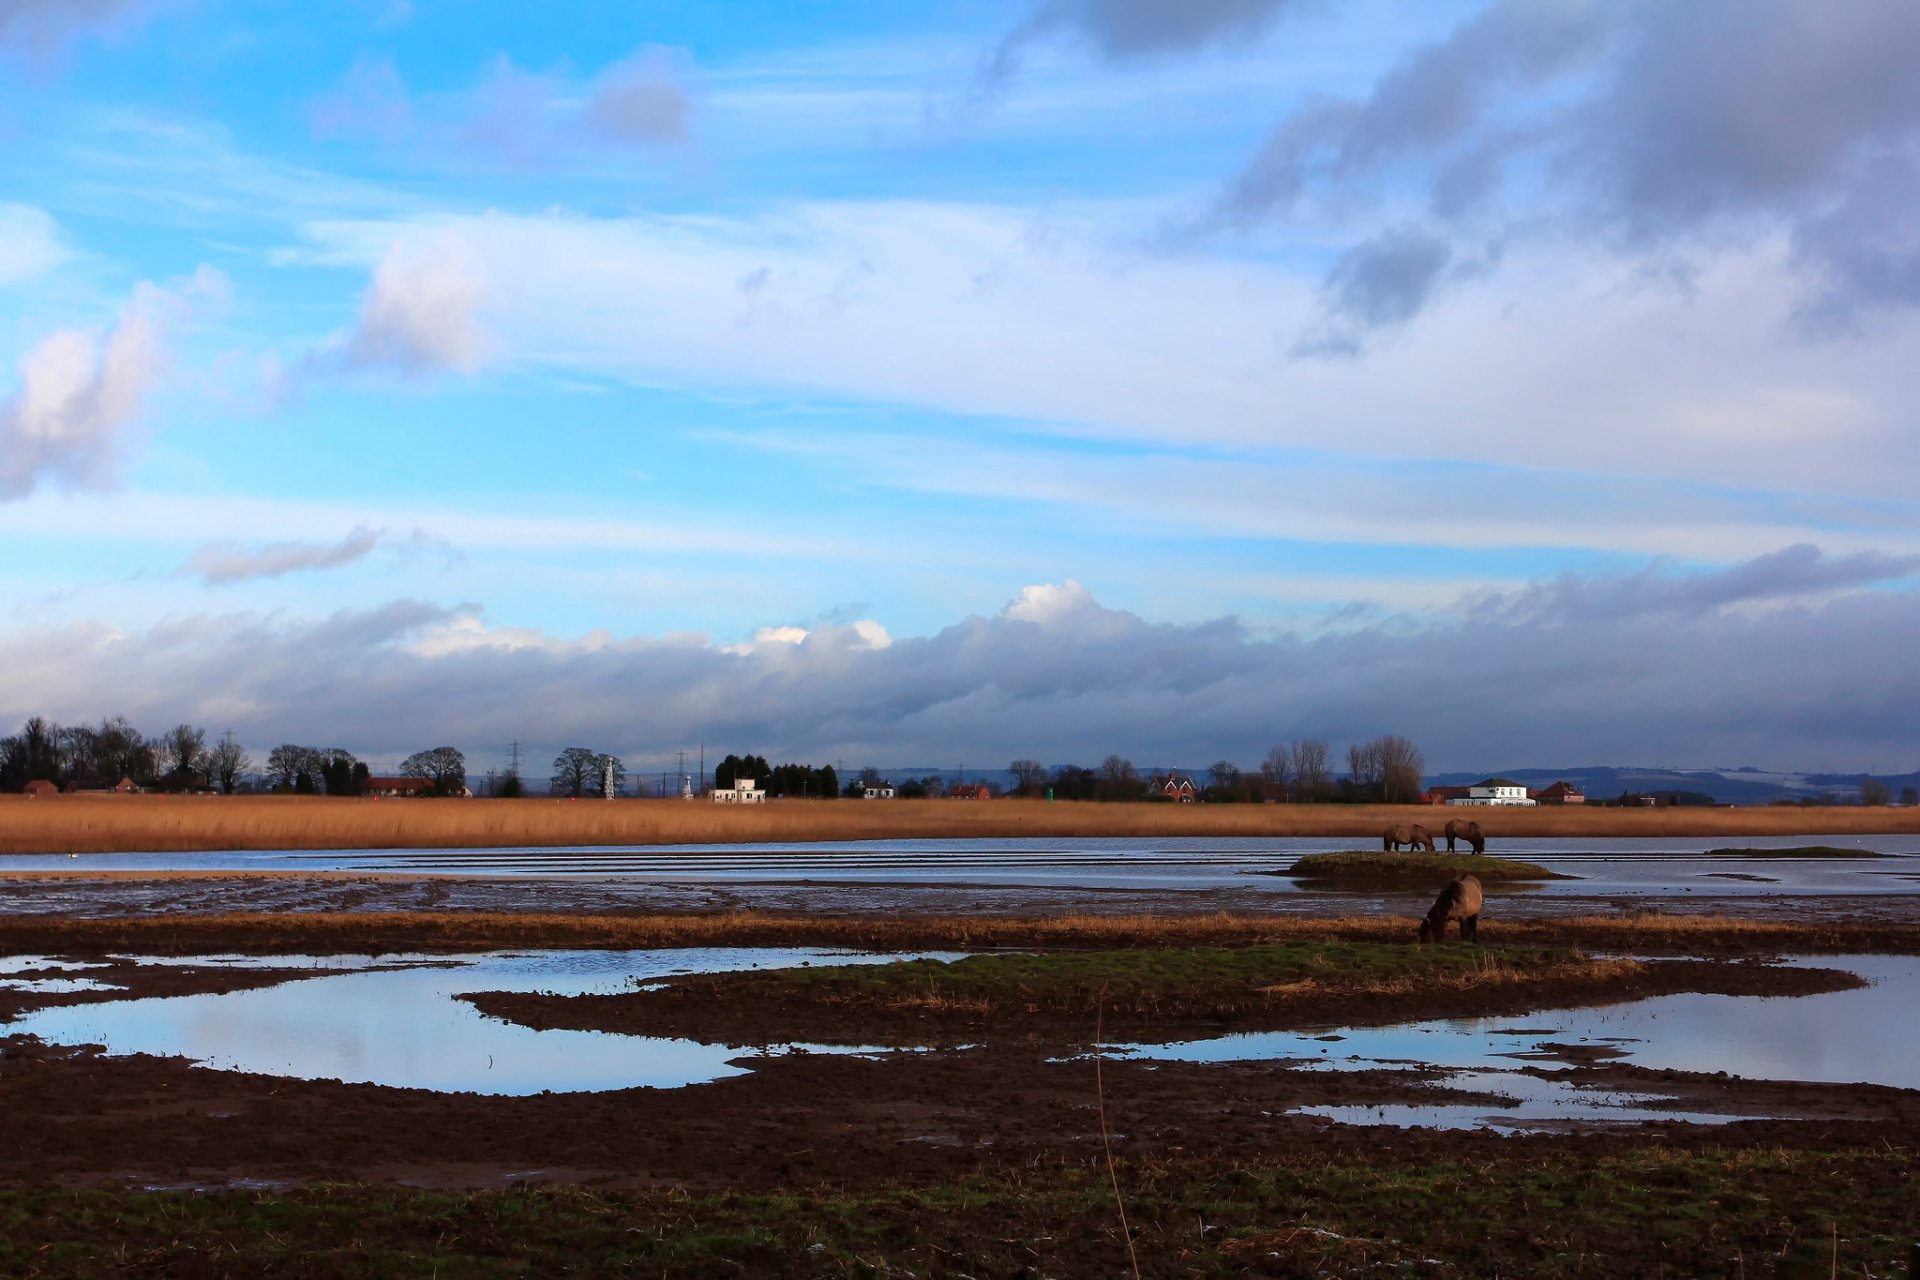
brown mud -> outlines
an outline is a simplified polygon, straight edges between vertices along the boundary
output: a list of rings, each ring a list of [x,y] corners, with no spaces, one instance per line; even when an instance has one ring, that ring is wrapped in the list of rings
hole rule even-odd
[[[103,1056],[12,1041],[0,1058],[0,1105],[8,1118],[8,1141],[0,1145],[0,1186],[220,1186],[238,1182],[387,1181],[434,1187],[497,1187],[533,1182],[751,1190],[825,1184],[844,1189],[999,1172],[1054,1161],[1092,1163],[1102,1146],[1093,1064],[1027,1048],[856,1057],[808,1055],[753,1060],[746,1075],[684,1089],[496,1097],[285,1079],[197,1068],[175,1059]],[[1150,1064],[1107,1058],[1100,1073],[1108,1131],[1122,1159],[1175,1156],[1231,1163],[1341,1159],[1417,1160],[1458,1154],[1465,1143],[1481,1154],[1602,1147],[1652,1136],[1671,1146],[1920,1145],[1920,1095],[1884,1088],[1743,1081],[1603,1066],[1597,1079],[1679,1097],[1675,1110],[1801,1118],[1752,1120],[1710,1130],[1665,1122],[1534,1138],[1347,1127],[1285,1112],[1298,1106],[1458,1101],[1461,1095],[1415,1072],[1297,1072],[1277,1063]]]

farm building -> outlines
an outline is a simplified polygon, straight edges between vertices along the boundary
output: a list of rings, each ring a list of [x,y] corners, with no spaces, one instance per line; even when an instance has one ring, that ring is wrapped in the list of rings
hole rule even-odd
[[[758,786],[757,779],[736,777],[731,788],[717,788],[710,793],[711,800],[718,804],[747,805],[764,803],[768,794]]]

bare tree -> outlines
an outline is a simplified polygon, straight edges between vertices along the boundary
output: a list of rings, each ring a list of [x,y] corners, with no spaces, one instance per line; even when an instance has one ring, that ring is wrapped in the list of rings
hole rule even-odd
[[[1883,781],[1867,776],[1862,781],[1859,788],[1861,804],[1865,806],[1884,806],[1888,804],[1891,794],[1889,786]]]
[[[1421,793],[1424,768],[1423,754],[1413,742],[1401,737],[1388,735],[1375,740],[1375,747],[1380,764],[1382,798],[1389,803],[1416,803]]]
[[[1900,800],[1901,805],[1908,807],[1920,806],[1920,790],[1912,786],[1908,786],[1901,789]]]
[[[1109,784],[1117,787],[1122,786],[1137,780],[1137,773],[1132,762],[1116,754],[1111,754],[1103,760],[1100,769],[1101,776]]]
[[[1213,786],[1222,790],[1232,790],[1239,781],[1242,772],[1238,766],[1231,761],[1222,759],[1210,766],[1209,775]]]
[[[1292,765],[1292,755],[1287,746],[1283,744],[1277,744],[1270,749],[1260,765],[1260,772],[1265,782],[1275,788],[1282,788],[1289,782]]]
[[[253,767],[253,760],[229,731],[209,753],[208,758],[210,772],[224,794],[233,794],[242,775]]]
[[[1365,795],[1371,796],[1378,790],[1383,777],[1384,765],[1378,745],[1378,740],[1350,745],[1347,752],[1348,766],[1348,776],[1355,789]]]
[[[1016,790],[1022,794],[1030,794],[1044,788],[1047,778],[1047,769],[1036,760],[1022,758],[1012,761],[1009,766],[1009,772],[1013,775]]]
[[[1315,739],[1301,739],[1294,742],[1291,748],[1294,778],[1298,794],[1305,799],[1324,799],[1328,788],[1329,780],[1328,748],[1326,742]]]

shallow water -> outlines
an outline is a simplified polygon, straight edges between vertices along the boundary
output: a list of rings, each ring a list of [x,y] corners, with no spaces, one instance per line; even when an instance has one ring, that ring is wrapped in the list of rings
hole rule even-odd
[[[1756,997],[1692,994],[1659,997],[1594,1008],[1533,1013],[1522,1018],[1438,1020],[1390,1027],[1237,1035],[1165,1045],[1115,1045],[1106,1050],[1142,1061],[1203,1062],[1284,1061],[1304,1070],[1446,1070],[1445,1085],[1488,1094],[1486,1102],[1305,1107],[1298,1110],[1346,1123],[1523,1131],[1570,1124],[1592,1125],[1657,1120],[1715,1124],[1749,1117],[1658,1106],[1660,1094],[1619,1092],[1582,1083],[1576,1071],[1524,1074],[1517,1064],[1575,1063],[1598,1057],[1643,1067],[1761,1079],[1920,1088],[1920,1022],[1910,1015],[1920,988],[1920,956],[1795,957],[1788,963],[1845,970],[1870,981],[1865,988],[1806,996]]]
[[[38,1010],[5,1026],[60,1045],[101,1044],[110,1053],[182,1056],[209,1067],[292,1077],[499,1095],[683,1086],[743,1074],[742,1050],[687,1040],[564,1030],[541,1031],[485,1018],[458,994],[482,990],[606,995],[673,974],[826,963],[884,963],[900,958],[805,948],[734,950],[524,952],[455,957],[343,957],[171,958],[166,963],[228,962],[249,967],[356,966],[358,971],[227,993],[134,999]],[[816,1046],[780,1046],[758,1053],[880,1051]]]
[[[1291,837],[1203,838],[1138,838],[907,840],[836,842],[799,845],[723,844],[547,849],[403,849],[315,853],[302,851],[21,856],[0,859],[0,870],[235,871],[334,871],[373,875],[449,874],[511,877],[539,876],[733,886],[808,883],[840,885],[867,883],[1110,889],[1231,889],[1262,894],[1312,892],[1314,887],[1272,873],[1303,854],[1365,844],[1357,838]],[[1745,897],[1786,893],[1832,895],[1920,894],[1920,836],[1800,836],[1782,837],[1518,839],[1499,842],[1490,853],[1536,862],[1577,879],[1546,882],[1527,891],[1550,896],[1650,896]],[[1713,847],[1783,848],[1810,844],[1869,849],[1896,856],[1873,859],[1703,857]]]
[[[1314,1115],[1348,1124],[1525,1132],[1557,1127],[1654,1122],[1725,1123],[1751,1116],[1695,1112],[1674,1108],[1666,1095],[1617,1090],[1585,1084],[1566,1077],[1569,1073],[1546,1077],[1510,1071],[1451,1072],[1443,1082],[1448,1087],[1486,1095],[1484,1101],[1471,1103],[1326,1105],[1296,1108],[1294,1114]]]
[[[545,951],[463,956],[174,957],[141,963],[354,970],[227,994],[131,999],[37,1011],[4,1027],[59,1044],[103,1044],[108,1052],[185,1056],[206,1066],[294,1077],[504,1095],[681,1086],[741,1075],[744,1054],[885,1052],[871,1047],[780,1046],[750,1051],[686,1040],[576,1031],[539,1031],[482,1017],[460,993],[499,990],[584,994],[629,991],[676,974],[809,964],[882,963],[905,958],[805,948],[669,951]],[[1180,1043],[1107,1046],[1104,1052],[1144,1062],[1280,1061],[1307,1071],[1442,1070],[1446,1085],[1486,1095],[1484,1102],[1307,1107],[1299,1112],[1349,1123],[1510,1130],[1657,1120],[1717,1123],[1741,1117],[1660,1106],[1662,1095],[1593,1087],[1576,1070],[1542,1070],[1599,1057],[1647,1067],[1780,1080],[1920,1087],[1920,1021],[1909,1016],[1920,990],[1920,956],[1795,957],[1787,963],[1844,969],[1870,981],[1863,989],[1795,997],[1665,996],[1602,1007],[1534,1013],[1521,1018],[1436,1020],[1395,1026],[1234,1035]],[[27,982],[57,963],[43,957],[15,957],[6,967]]]
[[[1779,1080],[1873,1084],[1920,1089],[1920,1020],[1911,1015],[1920,992],[1920,956],[1799,957],[1795,963],[1848,971],[1870,981],[1867,987],[1814,995],[1770,997],[1681,994],[1604,1006],[1534,1013],[1522,1018],[1437,1020],[1392,1026],[1336,1029],[1337,1040],[1325,1040],[1326,1031],[1257,1033],[1170,1044],[1112,1046],[1140,1060],[1207,1062],[1291,1060],[1330,1070],[1430,1066],[1461,1070],[1488,1070],[1521,1061],[1568,1061],[1554,1046],[1606,1050],[1609,1057],[1641,1067]]]

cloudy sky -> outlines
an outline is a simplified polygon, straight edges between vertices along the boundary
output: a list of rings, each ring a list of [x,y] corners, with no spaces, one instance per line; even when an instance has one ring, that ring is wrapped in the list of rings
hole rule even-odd
[[[1905,0],[1350,0],[961,0],[957,3],[524,4],[410,0],[0,0],[0,719],[195,721],[249,743],[342,744],[380,763],[444,742],[497,765],[510,742],[616,750],[641,769],[690,746],[853,763],[1000,766],[1010,759],[1254,764],[1276,740],[1409,735],[1436,770],[1595,763],[1912,770],[1920,573],[1920,8]]]

